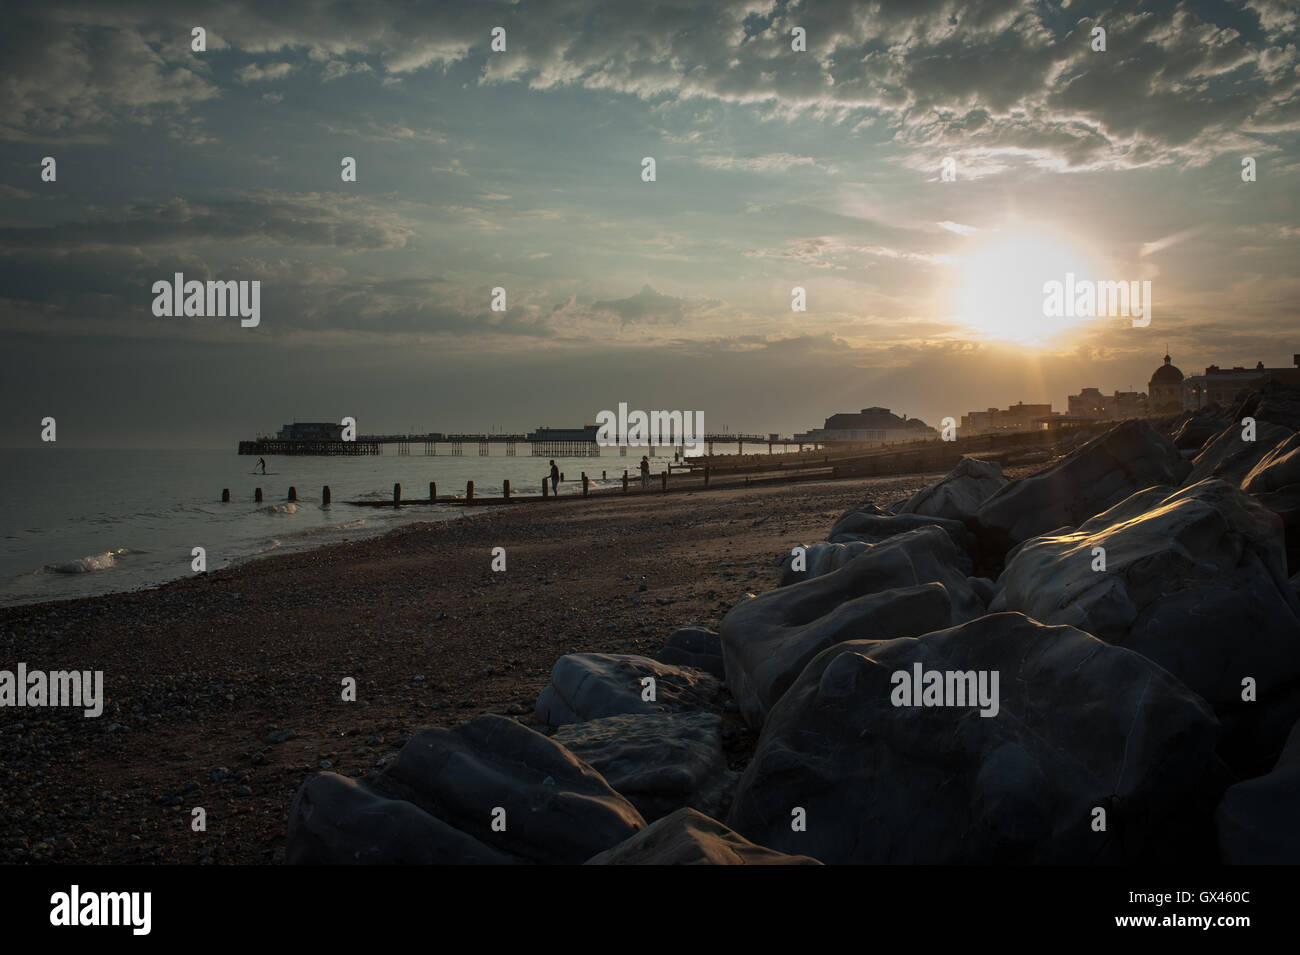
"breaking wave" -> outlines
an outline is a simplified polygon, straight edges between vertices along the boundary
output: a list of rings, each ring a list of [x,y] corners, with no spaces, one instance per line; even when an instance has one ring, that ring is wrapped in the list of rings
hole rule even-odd
[[[117,565],[119,557],[128,553],[126,547],[92,555],[61,563],[44,565],[43,571],[50,573],[74,574],[89,573],[110,569]]]

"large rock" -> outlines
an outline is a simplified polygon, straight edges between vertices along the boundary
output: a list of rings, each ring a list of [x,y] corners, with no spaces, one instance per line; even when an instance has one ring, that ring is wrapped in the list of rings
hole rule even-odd
[[[715,631],[700,626],[688,625],[679,628],[670,635],[664,646],[656,656],[657,661],[681,667],[689,667],[702,670],[723,680],[724,674],[720,636]]]
[[[745,720],[753,727],[761,726],[768,713],[812,659],[828,647],[847,640],[880,639],[914,636],[947,627],[970,617],[954,613],[951,597],[943,583],[931,582],[873,593],[841,602],[822,615],[807,617],[822,607],[819,597],[796,592],[798,588],[782,588],[738,605],[724,619],[722,629],[728,684]]]
[[[645,827],[644,818],[591,767],[548,738],[509,719],[488,714],[453,729],[429,729],[416,734],[382,771],[359,782],[328,773],[310,777],[300,789],[290,814],[287,857],[291,862],[488,863],[519,861],[578,864]]]
[[[875,545],[835,571],[743,601],[725,615],[721,629],[727,683],[745,719],[753,726],[760,726],[766,710],[818,649],[843,639],[910,635],[968,620],[984,612],[984,604],[958,566],[960,553],[948,534],[938,526],[925,526]],[[919,631],[906,617],[915,611],[925,623]]]
[[[1300,571],[1300,483],[1295,483],[1273,491],[1257,492],[1252,495],[1257,502],[1278,516],[1281,521],[1285,538],[1287,573],[1294,574]]]
[[[1253,494],[1276,491],[1293,484],[1300,484],[1300,433],[1293,433],[1269,449],[1256,463],[1241,481],[1242,489]]]
[[[1240,759],[1272,758],[1293,720],[1300,680],[1300,608],[1288,586],[1280,520],[1244,493],[1224,481],[1212,480],[1178,490],[1157,487],[1142,491],[1076,528],[1065,528],[1026,542],[1010,554],[989,611],[1019,610],[1043,622],[1076,626],[1111,644],[1138,651],[1174,674],[1213,706],[1230,731],[1230,748]],[[1259,703],[1242,702],[1243,678],[1256,679]],[[1097,547],[1105,548],[1105,571],[1093,571]]]
[[[721,718],[715,714],[699,712],[617,716],[560,726],[551,738],[597,770],[614,789],[632,803],[647,821],[651,821],[688,806],[713,817],[722,814],[729,804],[736,774],[729,770],[721,736]]]
[[[1265,776],[1240,782],[1227,790],[1217,813],[1220,849],[1223,861],[1230,864],[1300,865],[1300,826],[1297,822],[1297,811],[1300,806],[1300,722],[1290,732],[1284,749],[1273,770]]]
[[[1010,484],[994,494],[980,508],[974,522],[985,546],[998,556],[1017,543],[1066,525],[1077,525],[1138,491],[1153,485],[1178,485],[1191,468],[1170,441],[1136,418],[1123,423],[1072,451],[1066,458],[1041,473]]]
[[[418,864],[512,864],[518,860],[458,830],[407,801],[382,797],[357,781],[330,772],[311,775],[301,786],[291,806],[288,818],[286,860],[289,864],[330,865],[359,864],[401,865]]]
[[[1234,484],[1242,484],[1265,458],[1271,458],[1272,452],[1293,436],[1294,432],[1282,426],[1264,421],[1256,421],[1255,441],[1243,441],[1243,426],[1238,422],[1232,423],[1210,442],[1193,461],[1193,468],[1182,484],[1188,486],[1210,478],[1219,478]]]
[[[855,540],[846,543],[820,542],[806,546],[803,560],[804,569],[797,569],[793,552],[784,555],[779,586],[783,587],[820,576],[838,569],[873,545],[865,541]]]
[[[1008,483],[998,463],[966,457],[950,472],[938,482],[919,491],[903,505],[901,512],[934,516],[963,522],[972,517],[986,500]]]
[[[1209,440],[1219,435],[1230,423],[1227,419],[1209,415],[1189,413],[1173,432],[1172,441],[1176,448],[1182,451],[1200,451]]]
[[[858,542],[877,544],[923,527],[934,526],[942,528],[952,539],[958,550],[958,563],[966,573],[970,574],[972,568],[969,556],[975,550],[976,542],[972,534],[961,521],[920,514],[879,515],[863,511],[849,511],[840,517],[832,527],[827,539],[831,543],[847,544]]]
[[[588,865],[819,865],[817,861],[808,857],[789,855],[761,847],[745,839],[714,819],[688,808],[679,810],[655,823],[618,846],[600,853],[588,861]]]
[[[537,863],[577,864],[620,842],[646,825],[642,815],[591,767],[548,737],[503,717],[486,714],[453,729],[429,729],[416,734],[370,784],[375,791],[390,798],[403,799],[499,851]],[[493,821],[498,809],[504,809],[505,831],[493,831]]]
[[[722,688],[719,680],[704,671],[661,663],[641,655],[585,653],[562,656],[553,667],[550,684],[542,690],[535,707],[536,716],[543,722],[554,725],[580,722],[623,714],[648,714],[712,708],[720,705]],[[643,699],[649,687],[645,678],[654,679],[654,700]]]
[[[1258,421],[1266,421],[1286,428],[1291,431],[1300,431],[1300,387],[1271,380],[1249,395],[1233,413],[1232,420],[1240,422],[1246,416],[1254,417]]]
[[[816,657],[772,710],[736,795],[727,823],[744,837],[779,851],[807,854],[825,863],[1109,863],[1205,861],[1214,857],[1213,810],[1230,777],[1214,753],[1219,727],[1205,703],[1172,676],[1139,654],[1111,646],[1073,628],[1045,626],[1019,614],[996,614],[918,638],[840,643]],[[996,715],[984,717],[976,706],[896,706],[896,672],[910,679],[916,666],[946,674],[960,674],[998,676]],[[1094,831],[1097,808],[1105,810],[1105,831]],[[802,818],[806,832],[791,826]]]

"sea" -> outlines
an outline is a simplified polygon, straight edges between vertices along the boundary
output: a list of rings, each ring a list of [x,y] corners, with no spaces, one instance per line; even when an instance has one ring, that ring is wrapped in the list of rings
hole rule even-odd
[[[379,456],[268,456],[266,476],[255,466],[257,459],[231,450],[116,450],[64,448],[54,444],[28,449],[0,449],[0,605],[61,600],[147,588],[194,573],[194,547],[204,548],[207,571],[229,566],[267,554],[308,549],[336,542],[374,537],[406,522],[460,519],[467,510],[455,504],[394,509],[350,506],[346,500],[391,500],[394,482],[402,484],[404,498],[427,498],[429,481],[436,482],[439,496],[464,493],[468,481],[475,481],[475,497],[501,496],[504,480],[510,480],[512,493],[539,494],[551,457],[533,457],[522,443],[516,456],[506,455],[504,445],[493,444],[487,457],[467,442],[460,457],[444,452],[426,457],[415,444],[409,456],[398,455],[392,446]],[[618,485],[625,467],[635,480],[642,449],[604,448],[599,456],[554,458],[564,476],[560,496],[580,494],[583,470],[597,487]],[[656,475],[674,460],[671,449],[660,448],[652,461]],[[322,487],[331,488],[332,504],[322,505]],[[734,453],[737,448],[718,443],[716,454]],[[288,502],[289,488],[297,488],[298,503]],[[230,489],[231,503],[221,503],[222,489]],[[263,503],[254,503],[256,488],[263,490]]]

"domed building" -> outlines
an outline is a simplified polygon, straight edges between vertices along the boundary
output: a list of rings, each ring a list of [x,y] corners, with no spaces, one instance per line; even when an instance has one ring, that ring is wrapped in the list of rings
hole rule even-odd
[[[1163,364],[1154,371],[1149,381],[1148,396],[1150,412],[1154,414],[1177,413],[1184,409],[1183,394],[1183,386],[1184,376],[1180,369],[1172,365],[1170,354],[1165,354]]]

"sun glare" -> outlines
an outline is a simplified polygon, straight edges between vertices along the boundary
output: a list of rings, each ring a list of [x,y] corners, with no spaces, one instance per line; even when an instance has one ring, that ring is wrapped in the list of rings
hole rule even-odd
[[[971,334],[982,339],[1008,342],[1031,347],[1042,347],[1065,331],[1089,320],[1075,317],[1046,317],[1044,309],[1044,284],[1052,280],[1063,281],[1067,273],[1090,277],[1094,270],[1090,257],[1079,244],[1069,239],[1043,231],[1018,231],[997,233],[958,259],[955,292],[955,320],[969,327]]]

